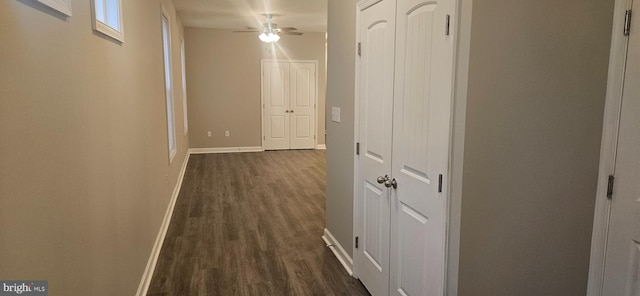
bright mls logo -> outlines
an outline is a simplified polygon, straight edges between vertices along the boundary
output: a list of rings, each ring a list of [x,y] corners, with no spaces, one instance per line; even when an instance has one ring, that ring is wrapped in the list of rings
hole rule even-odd
[[[0,296],[16,295],[27,296],[48,296],[48,281],[0,281]]]

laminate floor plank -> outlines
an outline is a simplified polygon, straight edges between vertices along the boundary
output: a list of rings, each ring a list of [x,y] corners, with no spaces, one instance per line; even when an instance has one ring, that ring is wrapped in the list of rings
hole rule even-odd
[[[325,151],[294,150],[253,153],[215,154],[191,155],[183,183],[147,295],[151,296],[168,295],[370,295],[360,282],[349,276],[321,238],[325,223],[325,201],[326,179]]]

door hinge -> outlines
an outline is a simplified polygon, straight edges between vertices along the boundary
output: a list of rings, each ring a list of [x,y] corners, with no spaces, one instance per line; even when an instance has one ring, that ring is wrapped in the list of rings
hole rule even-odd
[[[445,31],[445,36],[449,36],[450,34],[450,15],[447,14],[446,16]]]
[[[356,155],[359,155],[360,153],[360,143],[358,143],[360,142],[356,143]]]
[[[266,140],[266,136],[263,136],[263,140]]]
[[[631,19],[632,15],[632,11],[633,10],[629,9],[625,11],[625,15],[623,33],[627,37],[630,33]]]
[[[608,179],[607,194],[607,198],[612,199],[613,193],[614,183],[615,179],[614,175],[609,175]]]
[[[355,248],[357,249],[359,246],[359,237],[356,236],[355,239]]]
[[[442,186],[443,188],[443,175],[441,174],[439,174],[438,183],[438,193],[441,193],[443,189]]]
[[[314,135],[314,139],[316,139],[316,135]]]
[[[358,42],[357,49],[358,56],[361,56],[361,42]]]

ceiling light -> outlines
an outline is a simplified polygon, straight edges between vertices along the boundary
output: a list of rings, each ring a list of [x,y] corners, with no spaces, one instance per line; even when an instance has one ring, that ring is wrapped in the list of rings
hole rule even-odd
[[[277,34],[270,32],[268,33],[262,33],[258,36],[261,41],[266,43],[270,43],[277,42],[280,38],[281,37]]]

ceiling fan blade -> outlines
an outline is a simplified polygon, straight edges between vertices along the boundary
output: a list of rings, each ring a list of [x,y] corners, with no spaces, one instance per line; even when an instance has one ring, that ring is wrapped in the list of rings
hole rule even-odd
[[[299,32],[288,32],[284,31],[286,32],[281,32],[280,34],[288,35],[292,35],[299,36],[303,35],[305,33]]]
[[[261,31],[256,30],[236,30],[231,32],[236,33],[257,33]]]
[[[285,31],[294,31],[298,30],[297,28],[293,27],[282,27],[277,29],[280,29],[278,30]]]

